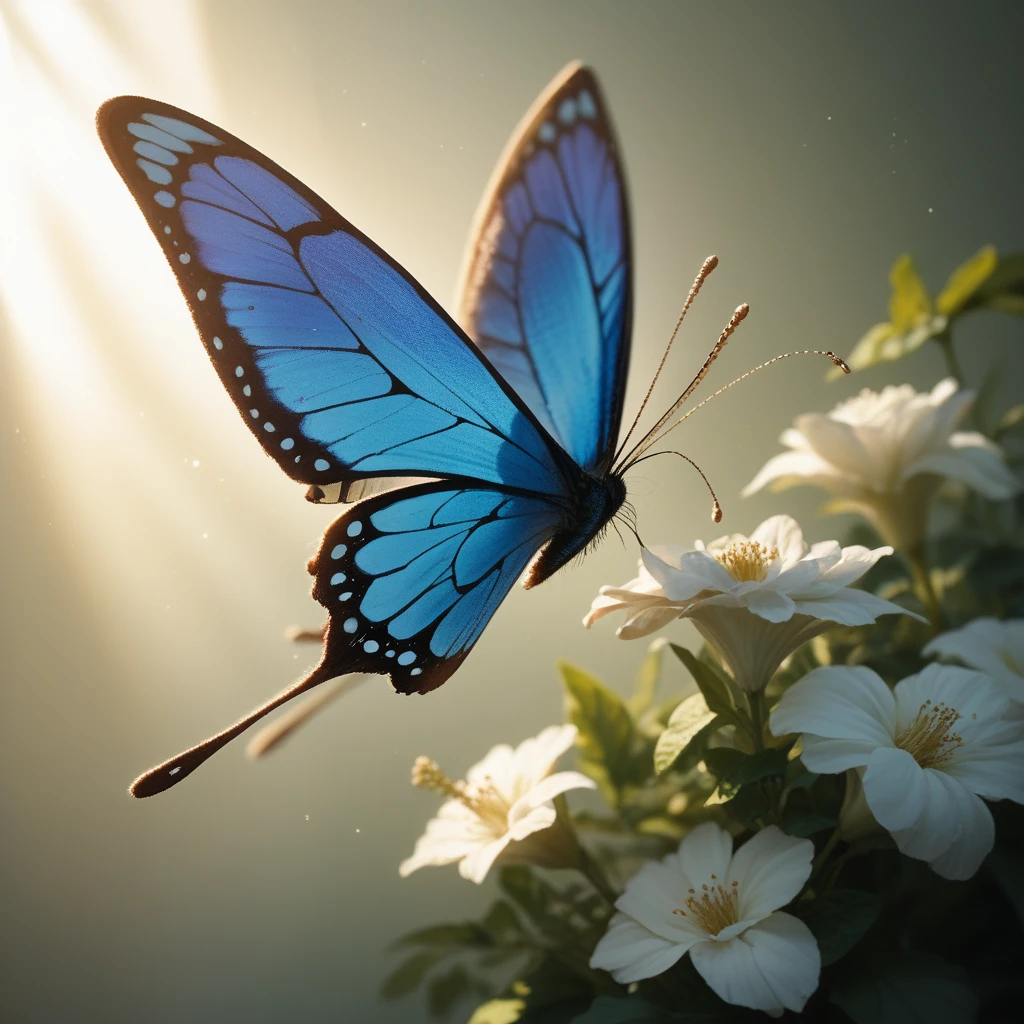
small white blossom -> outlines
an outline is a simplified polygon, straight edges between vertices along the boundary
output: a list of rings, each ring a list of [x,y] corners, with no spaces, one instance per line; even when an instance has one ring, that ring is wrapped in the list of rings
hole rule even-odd
[[[692,550],[679,547],[658,547],[643,551],[639,577],[620,587],[602,587],[583,623],[588,627],[608,613],[624,609],[628,616],[616,635],[628,640],[649,634],[678,617],[691,619],[705,640],[717,650],[742,688],[753,692],[764,687],[784,659],[808,640],[837,624],[862,625],[873,623],[880,614],[909,613],[901,607],[865,591],[849,588],[880,558],[893,552],[891,548],[842,547],[834,540],[807,546],[798,523],[784,514],[767,519],[748,537],[734,533],[705,545],[698,540]]]
[[[828,667],[815,669],[786,692],[770,717],[773,734],[802,733],[802,761],[811,772],[838,773],[854,767],[860,771],[866,803],[879,824],[890,832],[903,854],[926,861],[942,877],[965,880],[975,873],[994,844],[994,821],[981,797],[1024,803],[1024,721],[1009,713],[1010,702],[1003,688],[976,671],[933,664],[890,689],[874,671],[864,667]]]
[[[731,835],[714,822],[696,826],[681,842],[677,852],[645,866],[631,879],[616,903],[617,911],[591,957],[590,966],[609,971],[617,982],[625,984],[660,975],[689,952],[695,968],[723,1001],[780,1016],[786,1008],[799,1013],[818,986],[821,957],[814,937],[802,921],[778,909],[795,899],[810,875],[814,848],[809,840],[789,837],[774,825],[761,830],[733,854]]]
[[[1024,620],[1001,621],[990,617],[983,617],[974,620],[962,628],[944,633],[931,640],[922,650],[923,655],[956,658],[968,667],[979,670],[1006,687],[1011,700],[1024,704]]]
[[[911,385],[887,386],[879,394],[866,388],[828,413],[801,414],[779,439],[790,451],[771,458],[742,493],[747,496],[769,485],[776,491],[800,484],[819,485],[835,496],[834,510],[850,509],[865,515],[891,544],[910,549],[924,537],[928,502],[943,477],[957,481],[994,500],[1012,497],[1021,486],[1004,462],[999,447],[978,432],[954,430],[970,408],[975,396],[973,390],[958,391],[956,381],[951,378],[939,382],[930,393],[917,393]]]
[[[504,744],[495,747],[479,762],[469,769],[465,781],[451,782],[429,758],[418,758],[413,770],[413,785],[439,790],[449,796],[417,842],[413,854],[400,865],[399,873],[403,878],[422,867],[459,862],[459,875],[480,884],[499,855],[510,845],[552,826],[557,820],[552,800],[561,793],[578,788],[596,788],[593,781],[574,770],[550,774],[556,760],[572,746],[578,731],[573,725],[547,727],[536,737],[525,740],[514,749]]]

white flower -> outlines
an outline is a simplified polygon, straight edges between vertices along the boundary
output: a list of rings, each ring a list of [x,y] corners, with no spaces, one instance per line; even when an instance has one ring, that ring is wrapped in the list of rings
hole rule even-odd
[[[1019,492],[1020,484],[1003,462],[1000,448],[978,432],[953,432],[974,401],[973,391],[960,391],[952,378],[939,382],[930,393],[918,393],[909,385],[885,387],[879,394],[864,388],[858,395],[836,406],[829,414],[810,413],[799,416],[779,439],[791,450],[771,458],[742,493],[747,496],[770,484],[775,492],[799,484],[818,484],[838,498],[833,508],[855,510],[869,518],[889,542],[908,549],[919,543],[925,531],[928,500],[943,477],[963,483],[991,499],[1007,498]]]
[[[849,588],[880,558],[893,552],[891,548],[842,547],[834,540],[807,546],[798,524],[790,516],[778,515],[763,522],[750,537],[734,534],[719,538],[706,546],[698,540],[693,551],[674,546],[643,551],[639,577],[620,587],[602,587],[583,623],[588,627],[611,611],[626,610],[627,618],[616,634],[626,640],[648,634],[678,617],[690,618],[707,642],[717,650],[742,688],[751,692],[763,688],[785,658],[808,640],[837,624],[852,625],[872,624],[879,615],[911,612],[868,592]]]
[[[618,910],[592,956],[589,966],[610,971],[617,982],[625,984],[662,974],[688,952],[697,971],[723,1001],[780,1016],[786,1008],[799,1013],[818,985],[821,957],[814,937],[802,921],[777,909],[793,901],[809,877],[814,848],[810,840],[791,838],[772,825],[757,833],[733,855],[731,836],[714,822],[707,822],[693,829],[681,842],[678,852],[646,865],[630,880],[615,906]]]
[[[933,664],[890,689],[877,674],[865,667],[830,667],[815,669],[785,693],[769,718],[774,735],[802,732],[802,759],[809,771],[834,774],[853,768],[860,769],[865,799],[877,822],[891,833],[902,853],[928,862],[937,873],[952,880],[972,877],[994,844],[994,821],[981,797],[1024,802],[1024,721],[1013,715],[1004,689],[976,671]]]
[[[921,651],[926,656],[938,656],[955,657],[969,667],[979,670],[1005,686],[1011,700],[1024,704],[1024,620],[1001,621],[987,616],[974,620],[962,628],[944,633],[931,640]]]
[[[413,770],[413,785],[439,790],[449,796],[417,842],[413,855],[401,864],[398,872],[403,878],[422,867],[459,861],[459,875],[480,884],[498,856],[509,846],[553,825],[557,817],[551,800],[570,789],[596,787],[592,780],[575,771],[549,774],[557,759],[573,745],[578,730],[573,725],[547,727],[537,737],[524,740],[515,750],[504,744],[495,747],[479,762],[469,769],[465,781],[453,782],[428,758],[419,758]]]

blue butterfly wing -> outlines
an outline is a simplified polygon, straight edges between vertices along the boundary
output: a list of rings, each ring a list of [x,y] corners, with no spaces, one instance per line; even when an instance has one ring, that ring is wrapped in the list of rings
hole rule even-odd
[[[322,664],[314,671],[326,677],[353,671],[388,673],[399,692],[426,692],[439,686],[456,670],[536,551],[555,533],[563,519],[562,509],[548,499],[481,487],[462,487],[442,480],[364,499],[330,525],[309,568],[315,579],[313,594],[330,614]]]
[[[574,63],[557,77],[526,115],[503,155],[479,210],[464,269],[459,322],[577,464],[590,471],[608,470],[618,434],[629,354],[632,310],[631,240],[626,185],[607,106],[593,71]]]
[[[160,242],[175,273],[216,370],[248,426],[264,448],[293,479],[344,495],[344,484],[388,476],[455,477],[544,494],[565,496],[579,472],[513,391],[430,296],[397,263],[300,182],[257,151],[217,127],[180,109],[138,97],[119,97],[104,104],[96,117],[102,141]]]

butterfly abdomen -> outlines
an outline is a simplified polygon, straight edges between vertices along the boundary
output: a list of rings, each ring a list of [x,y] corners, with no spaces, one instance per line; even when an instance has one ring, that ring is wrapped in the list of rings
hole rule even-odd
[[[586,474],[583,479],[575,501],[568,511],[564,523],[548,543],[539,552],[527,570],[523,584],[526,590],[545,581],[587,547],[604,529],[625,501],[626,490],[623,478],[615,474],[598,476]]]

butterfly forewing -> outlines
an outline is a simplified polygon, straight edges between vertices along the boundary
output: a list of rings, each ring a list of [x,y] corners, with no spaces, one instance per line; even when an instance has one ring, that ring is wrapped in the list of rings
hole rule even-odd
[[[472,338],[574,460],[587,471],[607,469],[618,432],[630,346],[632,296],[630,227],[625,180],[607,107],[594,74],[577,63],[566,68],[528,112],[507,147],[479,209],[464,268],[459,318]]]
[[[390,475],[453,476],[547,494],[564,494],[575,469],[509,387],[426,292],[400,266],[312,192],[273,162],[221,129],[177,108],[138,97],[122,97],[106,102],[97,116],[101,138],[165,251],[222,382],[260,444],[292,478],[308,484],[327,485]]]

